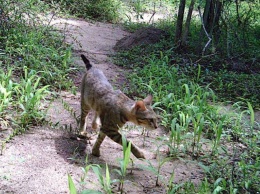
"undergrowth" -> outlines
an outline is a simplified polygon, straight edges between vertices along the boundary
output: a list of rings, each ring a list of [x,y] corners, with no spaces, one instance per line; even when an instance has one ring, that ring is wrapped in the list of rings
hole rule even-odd
[[[259,191],[258,185],[259,171],[259,151],[258,147],[260,136],[258,128],[260,128],[259,121],[255,120],[253,107],[257,108],[259,99],[256,94],[247,95],[246,91],[247,87],[241,88],[241,85],[251,84],[252,89],[257,90],[258,85],[254,81],[259,78],[257,75],[250,78],[244,74],[232,73],[230,74],[226,71],[215,71],[210,72],[201,65],[185,64],[175,62],[179,56],[172,58],[171,51],[162,52],[155,49],[151,52],[139,51],[144,48],[141,47],[119,54],[119,60],[121,65],[126,65],[131,64],[132,72],[128,77],[130,80],[130,85],[124,92],[130,95],[143,97],[148,93],[152,93],[155,101],[153,106],[162,116],[162,124],[170,131],[167,137],[159,138],[164,145],[168,146],[169,156],[174,157],[184,156],[183,154],[189,155],[195,160],[199,161],[201,167],[207,175],[200,185],[196,186],[190,182],[186,182],[179,185],[178,189],[172,188],[172,193],[193,192],[195,193],[203,191],[218,193],[223,192],[234,193]],[[233,110],[229,111],[217,104],[221,102],[226,102],[226,98],[234,103]],[[238,82],[228,82],[224,78],[237,80],[242,79]],[[124,60],[120,60],[120,56],[124,56]],[[143,56],[138,53],[146,53]],[[247,78],[246,82],[241,81]],[[249,115],[250,119],[246,119]],[[243,144],[239,149],[239,145]],[[251,173],[251,177],[247,175]]]
[[[257,71],[254,73],[243,72],[230,69],[230,65],[226,63],[219,65],[223,60],[215,56],[210,59],[210,56],[201,57],[194,54],[186,54],[178,53],[172,46],[172,34],[167,39],[163,40],[157,44],[133,47],[130,50],[120,51],[114,59],[115,63],[121,66],[132,69],[139,72],[139,68],[146,68],[145,74],[149,74],[150,69],[150,64],[153,59],[160,60],[162,52],[168,59],[167,66],[170,66],[168,71],[175,75],[177,73],[170,68],[178,67],[178,73],[182,72],[182,74],[187,76],[191,80],[195,81],[202,86],[209,86],[217,95],[220,101],[229,101],[233,103],[240,101],[246,102],[248,101],[253,104],[254,109],[260,109],[260,75]],[[201,78],[197,79],[197,73],[199,70]],[[135,95],[139,92],[134,92],[133,95]],[[163,26],[165,30],[167,27]],[[130,96],[131,92],[129,92]]]
[[[45,8],[44,4],[40,6],[35,3],[39,1],[30,1],[30,4],[26,1],[17,3],[11,3],[11,1],[5,1],[0,4],[4,7],[2,15],[4,19],[0,33],[2,42],[1,47],[0,64],[3,69],[13,68],[14,74],[18,77],[23,77],[22,70],[25,65],[28,69],[36,71],[42,78],[41,84],[45,85],[49,84],[55,88],[63,89],[71,87],[72,83],[69,78],[69,73],[74,69],[70,67],[71,47],[64,42],[64,37],[48,24],[49,19],[39,16]]]
[[[45,122],[46,109],[43,105],[48,94],[48,99],[52,98],[51,93],[57,90],[72,88],[73,84],[70,78],[70,73],[76,69],[71,66],[71,46],[64,42],[65,37],[50,25],[50,19],[44,17],[44,13],[49,6],[39,1],[35,0],[14,2],[9,0],[5,1],[0,0],[0,42],[1,40],[0,50],[0,128],[9,129],[12,134],[1,140],[2,146],[2,150],[6,143],[15,135],[23,132],[33,126],[40,125]]]
[[[157,44],[143,45],[119,52],[115,58],[115,62],[121,66],[132,69],[132,73],[127,76],[131,84],[123,91],[132,97],[136,96],[143,97],[148,93],[152,93],[155,101],[153,106],[162,116],[162,124],[169,132],[167,137],[159,138],[163,145],[168,146],[168,153],[170,157],[190,156],[199,162],[200,167],[205,171],[206,176],[199,186],[188,181],[172,186],[168,188],[168,193],[252,193],[259,192],[258,183],[260,169],[259,156],[259,121],[254,118],[254,110],[259,110],[260,98],[259,52],[257,54],[257,45],[259,41],[253,33],[248,33],[250,47],[244,49],[238,60],[234,60],[234,56],[239,54],[241,48],[234,47],[233,56],[228,56],[225,49],[202,56],[198,52],[196,47],[198,41],[196,37],[200,29],[195,21],[191,26],[190,42],[189,46],[181,50],[174,48],[174,26],[168,21],[155,25],[168,33],[168,37]],[[231,110],[217,104],[233,104]],[[134,30],[140,27],[134,24],[126,27]],[[248,62],[255,65],[248,67]]]
[[[26,65],[23,70],[25,77],[20,80],[20,82],[15,81],[11,76],[13,71],[10,68],[7,74],[0,69],[0,76],[1,80],[0,85],[0,110],[1,108],[0,117],[0,125],[1,129],[12,129],[11,134],[1,141],[1,155],[6,143],[12,138],[16,135],[21,133],[28,129],[32,126],[35,126],[43,124],[45,120],[46,110],[42,106],[43,101],[50,92],[48,89],[48,85],[44,86],[40,86],[41,77],[37,77],[36,71],[28,71]]]

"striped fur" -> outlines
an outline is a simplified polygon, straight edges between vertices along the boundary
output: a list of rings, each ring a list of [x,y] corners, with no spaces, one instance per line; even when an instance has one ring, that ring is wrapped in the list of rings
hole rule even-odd
[[[101,126],[99,134],[97,139],[94,145],[92,150],[92,154],[96,156],[100,156],[100,147],[105,137],[107,136],[114,141],[122,146],[122,137],[118,130],[127,122],[129,121],[137,125],[143,126],[148,129],[157,129],[157,116],[153,110],[151,106],[152,100],[152,96],[148,95],[144,100],[134,101],[129,98],[119,90],[114,90],[112,86],[108,81],[102,71],[92,66],[87,58],[83,55],[81,55],[82,59],[86,66],[87,71],[83,78],[81,88],[81,115],[80,130],[82,135],[86,135],[86,125],[85,121],[88,114],[92,108],[95,112],[95,116],[92,123],[92,128],[95,129],[97,128],[97,123],[96,121],[99,116],[101,122]],[[141,150],[132,143],[131,152],[138,158],[145,158]]]

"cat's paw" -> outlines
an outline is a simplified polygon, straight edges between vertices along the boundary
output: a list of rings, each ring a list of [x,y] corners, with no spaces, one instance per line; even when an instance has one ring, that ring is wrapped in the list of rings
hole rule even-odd
[[[92,138],[87,132],[83,131],[84,132],[80,132],[77,136],[77,139],[80,140],[92,140]]]

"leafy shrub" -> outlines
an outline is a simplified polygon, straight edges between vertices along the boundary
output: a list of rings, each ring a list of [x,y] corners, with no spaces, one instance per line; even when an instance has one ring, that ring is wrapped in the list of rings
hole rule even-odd
[[[41,78],[37,76],[36,72],[32,71],[28,72],[28,70],[26,66],[24,69],[25,78],[20,81],[20,82],[15,89],[15,92],[18,98],[17,106],[19,107],[21,111],[20,116],[18,123],[22,128],[26,128],[32,124],[36,125],[37,124],[43,120],[45,116],[44,112],[40,110],[40,108],[41,102],[48,93],[48,92],[47,88],[50,86],[45,86],[41,88],[39,87]]]
[[[41,87],[40,82],[41,78],[37,76],[36,72],[32,71],[28,72],[27,68],[25,66],[24,71],[25,78],[20,79],[20,82],[14,81],[11,75],[13,73],[12,69],[7,69],[7,74],[0,68],[0,76],[1,80],[0,85],[0,127],[11,128],[13,129],[7,137],[4,137],[4,140],[0,140],[1,147],[0,154],[2,154],[4,148],[6,143],[16,135],[28,129],[31,125],[35,125],[42,124],[45,119],[45,109],[41,106],[45,96],[49,93],[48,86]]]

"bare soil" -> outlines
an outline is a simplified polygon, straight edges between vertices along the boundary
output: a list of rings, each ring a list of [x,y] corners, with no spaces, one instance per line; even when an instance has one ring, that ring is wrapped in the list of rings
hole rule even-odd
[[[6,146],[2,155],[0,155],[0,193],[17,193],[21,194],[36,193],[51,193],[55,194],[64,193],[69,193],[68,180],[68,174],[70,174],[79,191],[86,189],[94,189],[102,191],[96,175],[90,170],[83,184],[80,179],[84,174],[82,170],[86,165],[86,156],[88,156],[88,164],[98,164],[103,166],[107,163],[111,173],[112,179],[119,178],[112,169],[119,169],[119,164],[118,159],[123,157],[122,147],[113,142],[107,137],[101,147],[101,157],[95,157],[90,154],[86,142],[71,138],[78,127],[73,113],[79,116],[80,112],[79,93],[75,95],[65,91],[60,93],[60,97],[49,105],[48,113],[48,117],[54,125],[39,126],[32,128],[21,135],[15,136]],[[79,54],[84,53],[99,68],[103,70],[105,74],[115,87],[122,88],[124,83],[127,82],[125,76],[127,71],[118,67],[112,63],[109,57],[115,52],[113,48],[118,40],[130,34],[114,24],[97,23],[92,23],[84,21],[57,19],[51,23],[61,29],[65,29],[68,35],[66,40],[74,45],[76,65],[82,66],[82,71],[75,78],[76,87],[79,85],[81,78],[85,71],[83,63],[80,59]],[[190,180],[196,184],[203,178],[203,174],[197,164],[186,158],[181,159],[172,159],[163,165],[160,173],[163,177],[160,181],[160,186],[155,186],[156,176],[147,170],[140,167],[141,164],[148,165],[148,163],[137,159],[132,155],[133,163],[129,168],[124,189],[125,193],[166,193],[166,185],[172,173],[174,173],[174,183],[181,183],[185,180]],[[149,132],[149,136],[145,138],[141,135],[142,129],[132,125],[127,125],[124,130],[127,138],[143,149],[147,158],[153,166],[157,167],[159,165],[158,161],[166,157],[167,148],[163,146],[159,148],[159,155],[156,151],[160,144],[157,137],[163,137],[167,135],[163,129],[159,129]],[[97,134],[93,133],[92,146]],[[117,185],[115,184],[114,190],[116,191]]]
[[[142,28],[138,30],[132,34],[119,40],[116,44],[114,48],[116,50],[126,50],[130,49],[135,46],[145,46],[150,44],[154,44],[158,42],[166,36],[167,36],[167,33],[163,30],[153,27],[148,27],[146,28]]]

